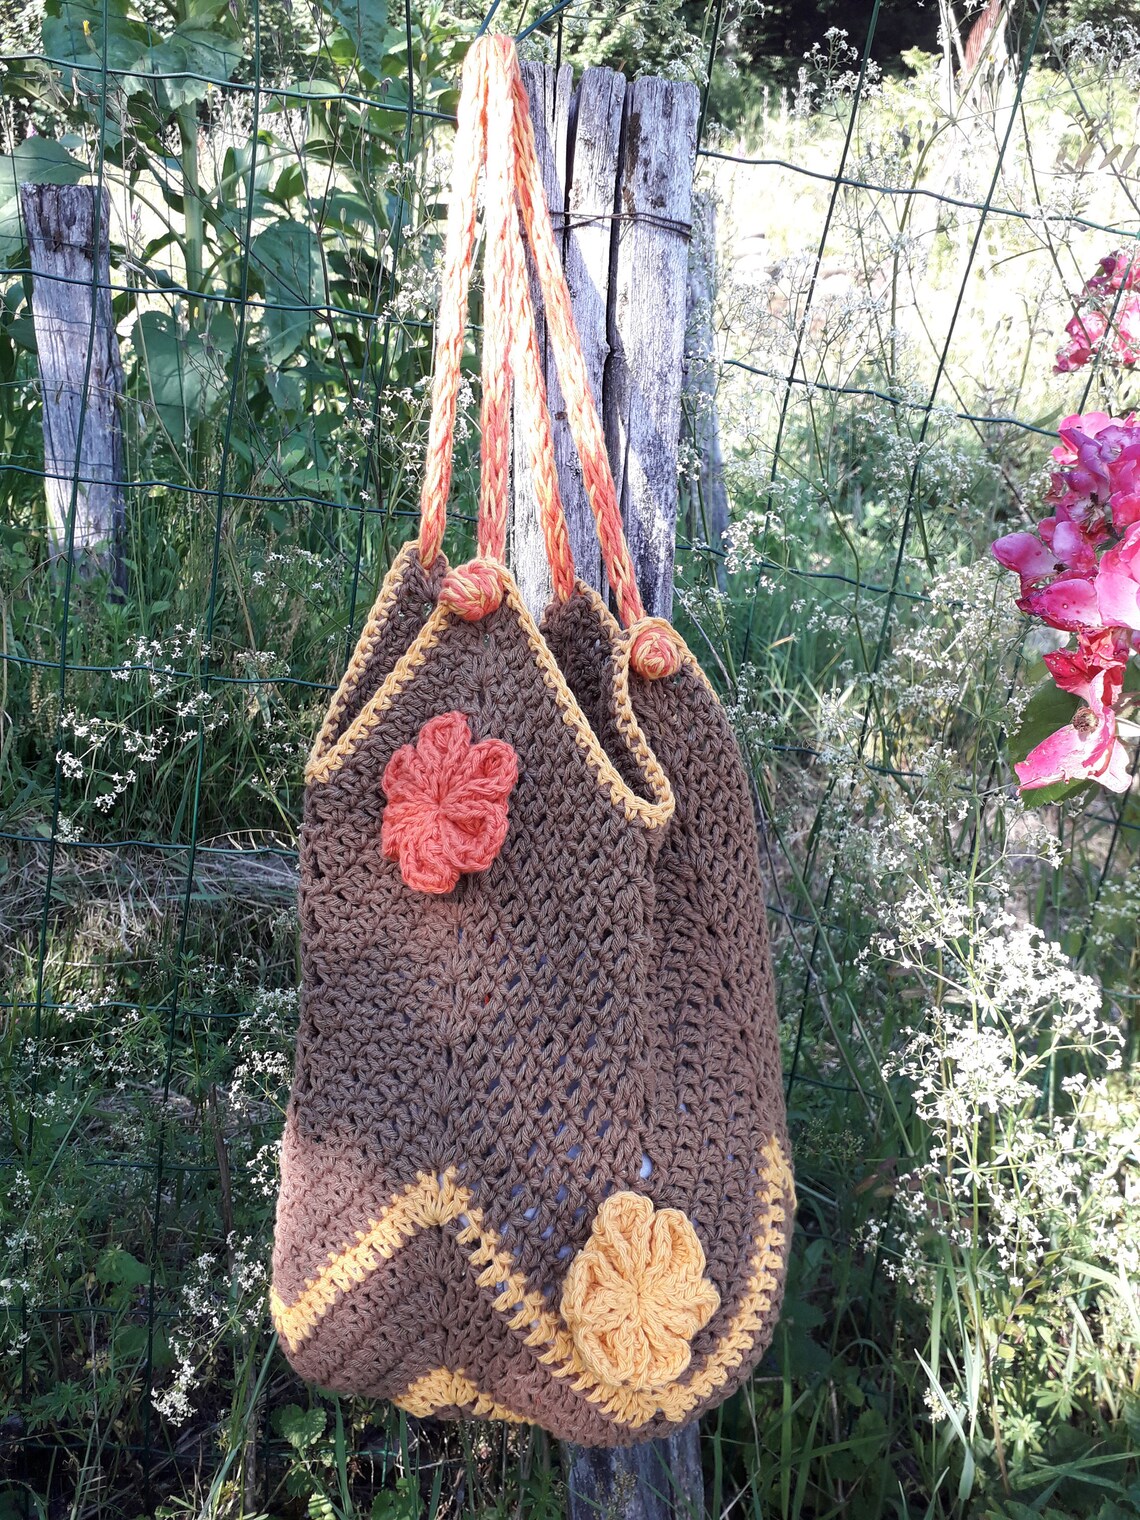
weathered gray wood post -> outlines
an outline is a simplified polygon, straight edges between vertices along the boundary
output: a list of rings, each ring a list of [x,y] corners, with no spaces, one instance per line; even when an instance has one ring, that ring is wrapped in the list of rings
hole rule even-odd
[[[75,500],[74,555],[77,562],[107,568],[119,579],[119,550],[124,509],[121,410],[123,376],[110,299],[109,254],[109,198],[104,188],[96,217],[96,189],[87,185],[23,184],[19,189],[33,275],[32,303],[42,394],[47,520],[53,556],[66,553],[73,492]]]
[[[686,531],[693,542],[706,544],[713,552],[716,583],[723,592],[728,582],[722,553],[729,520],[729,512],[717,404],[717,366],[713,313],[716,291],[716,204],[710,194],[694,196],[688,295],[688,338],[684,384],[684,437],[698,458],[686,481],[687,495]]]
[[[526,63],[523,67],[554,226],[561,229],[564,264],[592,387],[600,405],[625,524],[645,606],[651,614],[671,614],[678,497],[678,455],[688,276],[688,238],[699,101],[694,85],[651,78],[628,84],[620,73],[589,69],[573,91],[571,72]],[[624,1450],[565,1448],[570,1520],[661,1520],[704,1515],[703,1489],[697,1429],[692,1425],[675,1436]],[[554,424],[555,447],[572,545],[581,579],[603,589],[597,536],[565,417],[552,356],[547,352],[546,379]],[[513,564],[524,596],[537,615],[544,609],[550,590],[534,501],[524,467],[517,469]]]

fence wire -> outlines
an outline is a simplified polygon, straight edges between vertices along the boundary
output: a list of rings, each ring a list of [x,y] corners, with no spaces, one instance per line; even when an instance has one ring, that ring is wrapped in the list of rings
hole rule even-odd
[[[61,1440],[68,1421],[51,1390],[84,1378],[75,1347],[97,1346],[84,1323],[115,1319],[118,1337],[97,1348],[119,1391],[115,1419],[136,1436],[118,1443],[148,1504],[173,1472],[194,1462],[161,1395],[175,1373],[176,1343],[165,1329],[183,1314],[199,1257],[235,1252],[234,1196],[263,1159],[237,1132],[250,1125],[269,1144],[277,1117],[267,1102],[227,1118],[219,1092],[238,1063],[258,995],[202,968],[227,941],[217,914],[257,919],[261,946],[247,972],[289,979],[288,929],[264,928],[293,892],[300,742],[347,662],[366,606],[392,552],[416,521],[414,451],[422,438],[432,330],[430,268],[451,110],[446,91],[469,27],[436,44],[409,3],[389,21],[381,88],[346,88],[262,78],[268,38],[261,0],[251,0],[246,70],[153,66],[145,78],[155,117],[152,172],[172,175],[162,192],[218,262],[191,282],[157,216],[146,234],[130,225],[130,66],[114,58],[117,8],[100,0],[62,10],[80,30],[74,55],[31,49],[9,58],[9,77],[56,78],[56,121],[71,128],[69,155],[113,208],[111,302],[134,361],[125,410],[128,588],[102,605],[112,633],[98,634],[99,605],[73,551],[84,474],[75,466],[62,557],[43,569],[41,411],[27,326],[33,275],[21,234],[7,235],[3,320],[16,358],[0,375],[6,448],[0,464],[11,547],[23,536],[38,563],[11,561],[0,663],[7,714],[1,752],[13,781],[2,820],[11,902],[7,1061],[14,1094],[3,1165],[29,1211],[64,1172],[72,1190],[90,1178],[84,1270],[44,1271],[44,1242],[26,1240],[6,1292],[20,1369],[7,1390],[27,1421],[17,1438],[29,1473]],[[776,174],[825,189],[822,217],[801,238],[809,264],[782,364],[731,330],[722,335],[722,383],[771,382],[775,417],[752,510],[761,544],[733,584],[742,584],[727,690],[777,644],[765,610],[774,595],[852,610],[877,607],[848,773],[824,787],[818,809],[845,806],[867,773],[903,788],[922,782],[881,726],[878,681],[903,606],[920,619],[932,605],[921,478],[930,428],[964,425],[999,453],[1013,437],[1045,452],[1057,420],[943,400],[950,358],[992,223],[1012,222],[1046,245],[1080,234],[1131,243],[1138,226],[1041,203],[1030,209],[1003,202],[1004,174],[1046,23],[1046,4],[1036,6],[1008,66],[1012,96],[988,112],[996,130],[983,198],[863,174],[858,136],[872,83],[879,0],[872,5],[851,87],[834,108],[841,128],[834,164],[818,167],[819,144],[803,134],[804,158],[734,152],[710,137],[725,6],[716,0],[704,73],[699,174],[729,169],[759,203]],[[858,376],[828,377],[809,352],[836,225],[883,198],[974,218],[930,387],[923,396]],[[801,414],[817,402],[867,404],[919,420],[902,504],[881,566],[825,554],[798,563],[775,553],[800,467]],[[841,967],[852,958],[852,926],[834,906],[841,876],[821,861],[818,831],[787,837],[777,828],[768,842],[778,943],[802,971],[796,1005],[785,1004],[788,1103],[795,1117],[798,1086],[870,1102],[864,1064],[806,1069],[811,1020],[846,1020],[857,1051],[861,1011],[840,996]],[[68,770],[83,702],[135,681],[144,694],[123,720],[143,740],[173,723],[178,747],[155,773],[156,807],[84,807]],[[1139,818],[1128,795],[1089,806],[1067,825],[1096,859],[1095,906]],[[723,550],[690,525],[677,546],[687,616],[703,627]],[[109,970],[113,955],[79,920],[118,902],[126,945],[139,902],[157,910],[149,941],[132,940],[144,968]],[[243,1405],[269,1420],[265,1387],[288,1383],[264,1317],[242,1332],[253,1377]],[[203,147],[198,111],[229,141],[219,173],[230,201],[214,200],[171,162]],[[111,1067],[106,1094],[70,1076],[58,1057],[80,1024]],[[827,759],[823,745],[748,739],[757,767],[784,776]],[[329,173],[323,205],[275,179],[291,140],[302,177],[319,146]],[[561,5],[518,31],[565,57],[572,6]],[[161,637],[170,587],[201,616],[164,651],[131,649]],[[145,1022],[152,1076],[119,1070],[116,1050]],[[402,1416],[374,1449],[384,1471],[409,1445]],[[336,427],[313,429],[316,400],[337,370]],[[94,1109],[97,1136],[70,1175],[69,1146]],[[269,1502],[273,1441],[268,1426],[253,1489]],[[135,1209],[141,1225],[129,1243],[96,1226]],[[238,742],[213,716],[225,698],[253,736]],[[272,554],[274,574],[299,576],[278,596],[257,577]],[[87,375],[94,347],[97,261],[88,291]],[[1094,361],[1072,411],[1085,410],[1101,375]],[[319,112],[326,142],[302,141],[305,114]],[[476,464],[468,441],[458,472],[470,488]],[[163,711],[146,719],[146,693],[162,692]],[[329,299],[336,282],[358,295],[351,305]],[[980,795],[1008,784],[992,766]],[[271,236],[275,209],[294,242]],[[71,1431],[72,1457],[84,1464],[83,1436]],[[258,661],[285,637],[285,655]],[[134,178],[140,199],[158,182]],[[225,1418],[211,1432],[224,1453]],[[271,742],[289,751],[270,765]]]

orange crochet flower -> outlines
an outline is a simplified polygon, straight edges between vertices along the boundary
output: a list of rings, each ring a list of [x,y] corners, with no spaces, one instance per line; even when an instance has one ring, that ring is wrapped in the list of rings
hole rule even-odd
[[[438,895],[452,891],[461,875],[486,870],[501,851],[508,829],[507,800],[518,778],[518,757],[512,745],[496,738],[472,743],[468,718],[460,711],[451,711],[431,719],[423,726],[414,744],[406,744],[395,752],[385,770],[381,784],[388,801],[382,824],[382,846],[385,857],[399,863],[404,883],[413,889]]]
[[[571,1264],[564,1283],[561,1309],[583,1363],[605,1384],[646,1392],[674,1382],[690,1363],[692,1337],[707,1324],[721,1303],[716,1287],[705,1278],[705,1254],[693,1226],[683,1211],[673,1208],[656,1210],[649,1197],[622,1191],[605,1199],[594,1221],[591,1236]]]

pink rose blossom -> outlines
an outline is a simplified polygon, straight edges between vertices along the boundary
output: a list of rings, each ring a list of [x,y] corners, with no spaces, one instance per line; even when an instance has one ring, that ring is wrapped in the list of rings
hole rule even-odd
[[[1084,282],[1080,298],[1081,307],[1065,326],[1069,341],[1056,355],[1055,373],[1072,372],[1086,365],[1098,352],[1111,363],[1123,366],[1133,366],[1140,362],[1140,300],[1132,293],[1140,288],[1140,259],[1135,255],[1118,251],[1104,257],[1098,265],[1099,272]]]
[[[1099,713],[1103,708],[1114,705],[1122,687],[1129,650],[1129,638],[1125,629],[1112,627],[1090,634],[1080,634],[1076,650],[1060,650],[1045,655],[1044,660],[1059,688],[1083,698]]]
[[[1117,733],[1117,712],[1129,658],[1140,651],[1140,427],[1135,413],[1121,419],[1099,411],[1067,416],[1061,422],[1052,455],[1055,465],[1047,498],[1053,512],[1038,523],[1036,532],[1018,531],[995,540],[991,551],[1000,564],[1020,577],[1018,607],[1052,627],[1078,635],[1076,647],[1046,654],[1045,662],[1059,688],[1076,696],[1081,703],[1070,722],[1041,742],[1015,768],[1022,792],[1074,780],[1091,780],[1119,793],[1129,790],[1128,754]],[[1112,336],[1117,363],[1140,363],[1140,294],[1140,267],[1118,254],[1101,261],[1102,272],[1085,290],[1101,296],[1127,290]],[[1099,308],[1077,314],[1067,326],[1071,342],[1058,358],[1059,370],[1080,367],[1109,328]]]
[[[1115,460],[1107,466],[1113,525],[1121,531],[1140,519],[1140,436],[1135,441],[1126,443]]]
[[[1073,372],[1088,363],[1107,330],[1108,322],[1102,313],[1094,309],[1083,313],[1075,314],[1066,326],[1070,341],[1064,348],[1058,351],[1054,368],[1055,373]]]
[[[1055,518],[1045,520],[1038,526],[1041,536],[1058,564],[1081,575],[1092,576],[1096,570],[1096,544],[1106,536],[1107,531],[1102,519],[1091,524],[1074,521],[1067,509],[1059,508]]]
[[[1045,661],[1059,688],[1080,697],[1083,703],[1070,722],[1036,746],[1015,768],[1022,791],[1065,781],[1092,779],[1114,791],[1124,792],[1130,784],[1127,752],[1117,737],[1115,706],[1122,687],[1129,648],[1128,635],[1121,629],[1109,629],[1089,636],[1081,635],[1076,651],[1062,650],[1045,656]]]
[[[1093,413],[1085,417],[1066,418],[1059,429],[1061,444],[1053,450],[1053,457],[1067,467],[1054,475],[1050,499],[1069,506],[1095,500],[1103,502],[1108,494],[1108,462],[1118,454],[1120,443],[1114,430],[1120,426],[1105,414]],[[1064,489],[1057,493],[1059,483]]]
[[[1014,766],[1022,792],[1060,782],[1091,780],[1121,794],[1129,789],[1130,782],[1127,751],[1116,735],[1115,713],[1108,708],[1099,719],[1088,706],[1078,708],[1071,722],[1037,745],[1024,760]]]
[[[1118,251],[1101,258],[1098,266],[1100,273],[1087,279],[1083,292],[1088,295],[1112,294],[1122,288],[1129,289],[1140,287],[1140,262],[1135,255]]]
[[[1024,611],[1043,620],[1054,628],[1068,631],[1095,630],[1102,626],[1103,621],[1094,584],[1086,577],[1074,571],[1065,571],[1046,586],[1041,587],[1018,599],[1017,605]]]
[[[1125,425],[1106,412],[1096,411],[1082,414],[1071,414],[1063,418],[1058,428],[1059,441],[1052,451],[1052,456],[1057,463],[1067,465],[1074,463],[1077,458],[1076,446],[1070,439],[1075,428],[1082,434],[1093,438],[1110,425]]]
[[[1095,583],[1098,606],[1102,619],[1107,623],[1140,631],[1140,523],[1134,523],[1115,547],[1105,552],[1101,560]]]
[[[990,548],[993,555],[1004,568],[1014,571],[1020,576],[1022,597],[1028,595],[1039,581],[1052,576],[1057,572],[1057,562],[1047,546],[1036,535],[1026,532],[1016,532],[997,539]]]

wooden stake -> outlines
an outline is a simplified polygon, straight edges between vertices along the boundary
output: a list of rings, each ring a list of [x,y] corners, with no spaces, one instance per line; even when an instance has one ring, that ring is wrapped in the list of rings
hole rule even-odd
[[[684,382],[684,433],[699,462],[687,483],[686,531],[691,542],[707,545],[712,551],[716,583],[722,592],[728,585],[723,557],[729,514],[716,398],[717,366],[713,314],[716,290],[716,207],[711,195],[703,194],[693,199],[693,236],[690,247],[688,299],[688,345]]]
[[[117,582],[121,580],[120,541],[124,510],[121,408],[123,376],[110,299],[108,222],[110,211],[108,194],[104,188],[97,220],[95,188],[75,185],[23,184],[20,193],[33,275],[32,303],[42,394],[47,520],[53,556],[67,553],[69,520],[74,496],[75,518],[72,545],[75,558],[88,568],[109,568]]]
[[[595,397],[599,401],[634,561],[647,612],[667,616],[671,613],[678,489],[677,471],[688,276],[688,237],[699,94],[692,85],[654,79],[627,85],[622,75],[600,69],[587,70],[571,97],[569,72],[526,63],[523,67],[555,228],[562,227],[567,277]],[[622,1450],[565,1446],[569,1520],[670,1520],[704,1515],[699,1438],[695,1423],[671,1437]],[[552,355],[547,354],[546,372],[562,491],[579,577],[604,590],[596,533],[562,407]],[[523,596],[538,617],[551,593],[533,494],[516,449],[513,566]]]

